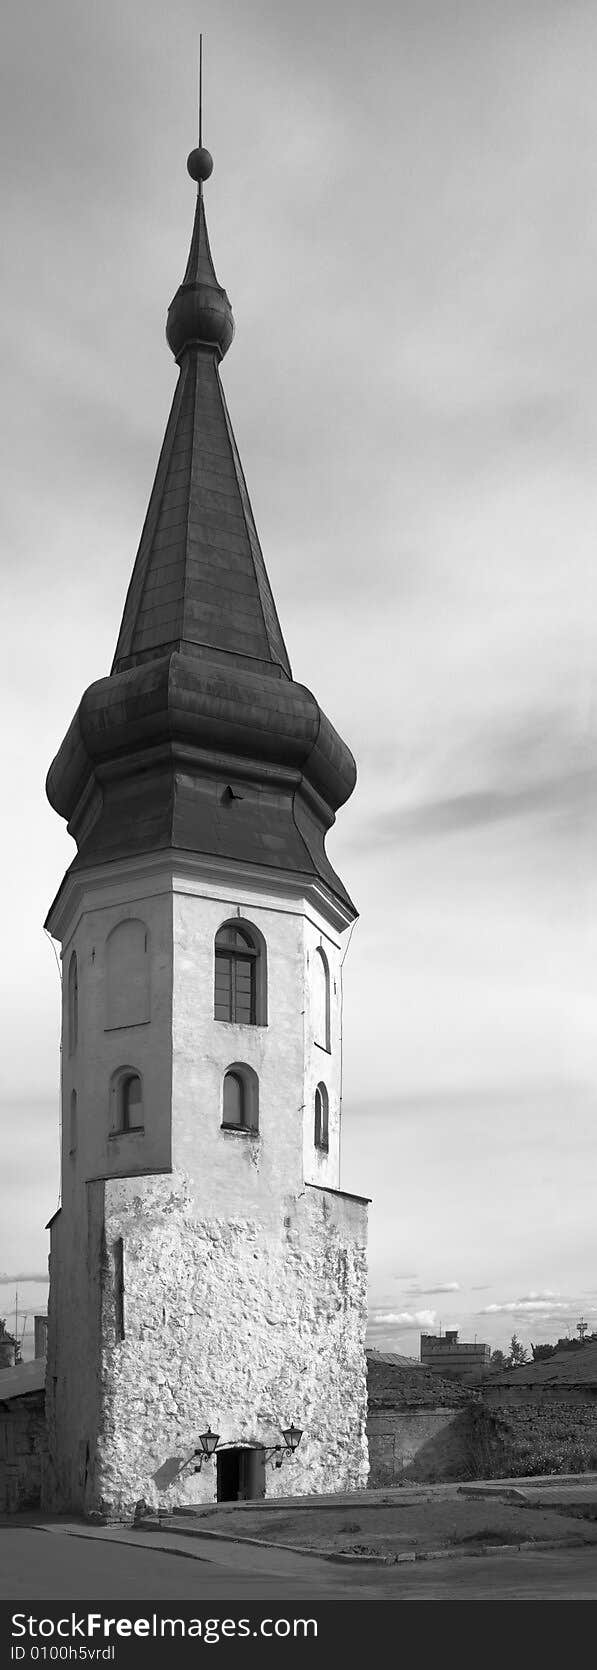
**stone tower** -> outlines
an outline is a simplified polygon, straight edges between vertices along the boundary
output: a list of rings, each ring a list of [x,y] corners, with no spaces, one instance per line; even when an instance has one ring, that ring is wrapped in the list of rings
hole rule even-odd
[[[293,680],[219,375],[234,329],[231,305],[215,274],[205,223],[203,185],[213,169],[209,153],[199,148],[188,160],[198,199],[187,268],[168,312],[166,335],[180,371],[126,602],[111,673],[88,688],[48,775],[47,794],[78,846],[46,922],[63,949],[62,1204],[51,1223],[47,1404],[51,1452],[46,1504],[96,1514],[129,1515],[140,1498],[153,1505],[355,1488],[366,1483],[366,1200],[340,1192],[341,998],[343,935],[357,913],[325,853],[324,836],[355,785],[353,757],[309,691]],[[193,1456],[208,1429],[220,1436],[211,1460]],[[293,1452],[282,1435],[293,1423],[303,1437]]]

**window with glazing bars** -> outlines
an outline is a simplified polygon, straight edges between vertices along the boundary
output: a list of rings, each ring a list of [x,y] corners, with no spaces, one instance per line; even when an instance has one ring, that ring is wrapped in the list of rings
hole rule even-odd
[[[219,930],[215,943],[215,983],[214,1014],[216,1020],[256,1025],[256,966],[258,953],[247,932],[242,929],[228,926]]]

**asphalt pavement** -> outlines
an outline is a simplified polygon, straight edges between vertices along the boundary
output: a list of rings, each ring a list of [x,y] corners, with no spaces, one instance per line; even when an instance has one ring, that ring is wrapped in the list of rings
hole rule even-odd
[[[338,1567],[318,1558],[218,1541],[208,1544],[167,1532],[153,1534],[112,1527],[94,1528],[72,1522],[22,1523],[0,1526],[0,1598],[16,1603],[31,1599],[160,1602],[174,1599],[214,1603],[221,1601],[269,1602],[343,1600],[347,1601],[406,1600],[593,1600],[597,1599],[597,1549],[591,1548],[504,1552],[481,1557],[462,1555],[409,1565],[379,1568],[352,1564]]]

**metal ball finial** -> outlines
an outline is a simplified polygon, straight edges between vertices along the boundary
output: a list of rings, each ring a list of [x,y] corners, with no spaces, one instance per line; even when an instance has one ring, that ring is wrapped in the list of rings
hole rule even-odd
[[[187,160],[187,167],[190,177],[197,182],[204,182],[211,176],[213,169],[213,160],[209,151],[205,147],[201,146],[191,151]]]

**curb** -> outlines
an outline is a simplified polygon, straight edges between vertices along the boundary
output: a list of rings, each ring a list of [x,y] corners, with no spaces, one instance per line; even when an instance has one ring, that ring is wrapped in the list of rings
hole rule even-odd
[[[253,1546],[265,1549],[279,1550],[310,1558],[316,1558],[328,1561],[383,1565],[388,1563],[383,1556],[344,1555],[312,1548],[231,1533],[199,1530],[194,1528],[166,1526],[162,1524],[156,1527],[150,1520],[140,1520],[133,1529],[155,1533],[160,1531],[193,1539],[222,1541],[226,1543]]]
[[[597,1543],[586,1539],[581,1535],[564,1539],[529,1540],[502,1544],[484,1544],[473,1547],[462,1545],[448,1545],[436,1549],[403,1551],[390,1558],[380,1555],[365,1555],[325,1551],[314,1548],[219,1532],[156,1526],[147,1520],[143,1520],[133,1529],[157,1533],[162,1532],[199,1539],[215,1540],[290,1552],[297,1555],[337,1564],[367,1565],[387,1568],[399,1564],[466,1557],[483,1557],[518,1552],[541,1552],[545,1550],[597,1547]]]

